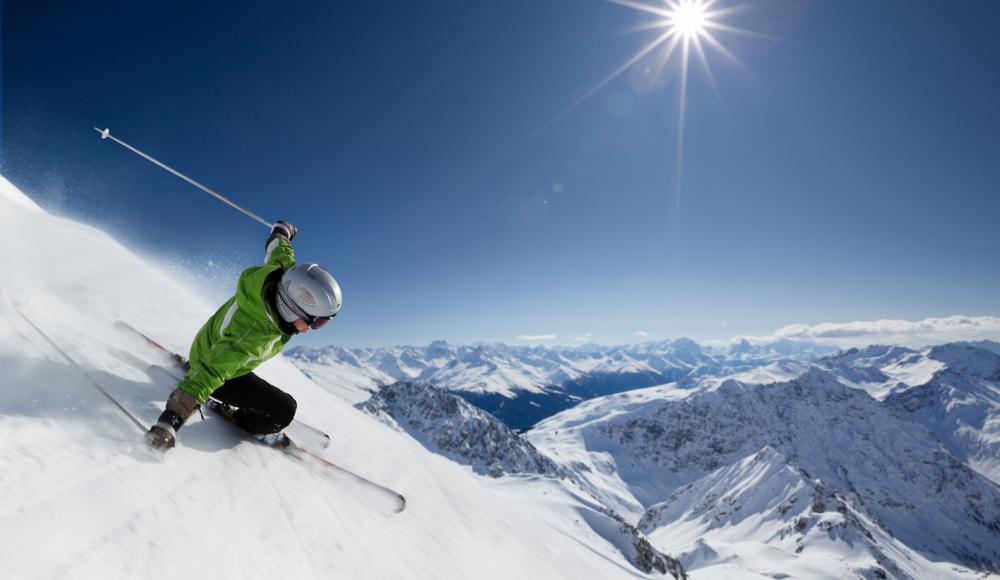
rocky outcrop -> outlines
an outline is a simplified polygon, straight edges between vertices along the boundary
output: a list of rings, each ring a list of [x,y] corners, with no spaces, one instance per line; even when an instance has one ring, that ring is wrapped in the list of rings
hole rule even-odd
[[[526,440],[491,415],[471,405],[461,398],[425,383],[411,382],[398,382],[378,389],[368,401],[358,405],[360,409],[379,417],[388,423],[407,432],[426,447],[457,462],[470,465],[475,472],[493,477],[515,474],[534,474],[558,477],[564,475],[563,470]]]

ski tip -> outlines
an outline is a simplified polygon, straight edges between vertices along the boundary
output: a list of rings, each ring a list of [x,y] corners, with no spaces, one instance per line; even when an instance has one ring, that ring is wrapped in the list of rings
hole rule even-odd
[[[286,434],[282,434],[285,436],[275,443],[270,446],[283,450],[287,452],[295,452],[303,449]]]
[[[400,503],[399,507],[396,509],[395,513],[402,513],[406,509],[407,505],[407,499],[402,495],[400,494],[397,496]]]

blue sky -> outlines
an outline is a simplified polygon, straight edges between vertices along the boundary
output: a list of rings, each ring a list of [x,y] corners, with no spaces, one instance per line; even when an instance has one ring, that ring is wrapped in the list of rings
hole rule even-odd
[[[426,343],[433,339],[507,341],[531,334],[609,343],[688,336],[701,340],[767,334],[788,324],[1000,314],[997,219],[1000,214],[1000,98],[998,4],[987,0],[959,2],[842,0],[719,2],[746,8],[721,21],[780,39],[720,33],[716,36],[745,64],[746,70],[709,49],[715,88],[696,60],[689,75],[681,198],[676,198],[678,69],[651,81],[642,60],[560,118],[559,114],[659,33],[629,31],[651,19],[637,11],[600,0],[514,0],[506,2],[153,2],[3,3],[3,174],[44,206],[105,228],[134,247],[196,273],[214,299],[221,299],[241,269],[259,260],[266,229],[177,179],[96,136],[97,124],[270,219],[287,219],[299,226],[298,257],[325,265],[344,286],[345,309],[331,330],[305,336],[305,344],[377,345]]]

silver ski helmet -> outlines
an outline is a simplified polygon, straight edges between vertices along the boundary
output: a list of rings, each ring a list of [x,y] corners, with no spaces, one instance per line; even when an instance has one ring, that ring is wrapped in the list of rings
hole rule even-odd
[[[314,329],[322,326],[338,313],[342,304],[342,294],[339,284],[329,273],[317,264],[309,263],[300,263],[285,271],[277,285],[276,304],[278,312],[285,321],[291,323],[298,319],[302,319]]]

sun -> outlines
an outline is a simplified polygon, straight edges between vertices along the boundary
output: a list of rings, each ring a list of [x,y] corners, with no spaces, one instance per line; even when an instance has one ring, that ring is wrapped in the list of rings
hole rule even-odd
[[[620,68],[607,78],[602,85],[649,55],[655,64],[653,70],[658,74],[665,70],[667,62],[675,55],[680,59],[682,85],[686,79],[689,61],[693,58],[699,60],[714,86],[714,80],[708,60],[708,49],[716,51],[732,63],[742,66],[738,59],[715,37],[719,33],[750,33],[719,21],[743,9],[738,4],[720,8],[721,0],[605,0],[611,3],[616,4],[653,16],[637,30],[652,30],[658,33]]]
[[[699,0],[681,0],[676,4],[672,5],[668,12],[667,21],[677,34],[688,39],[700,36],[705,34],[708,21],[707,3]]]

